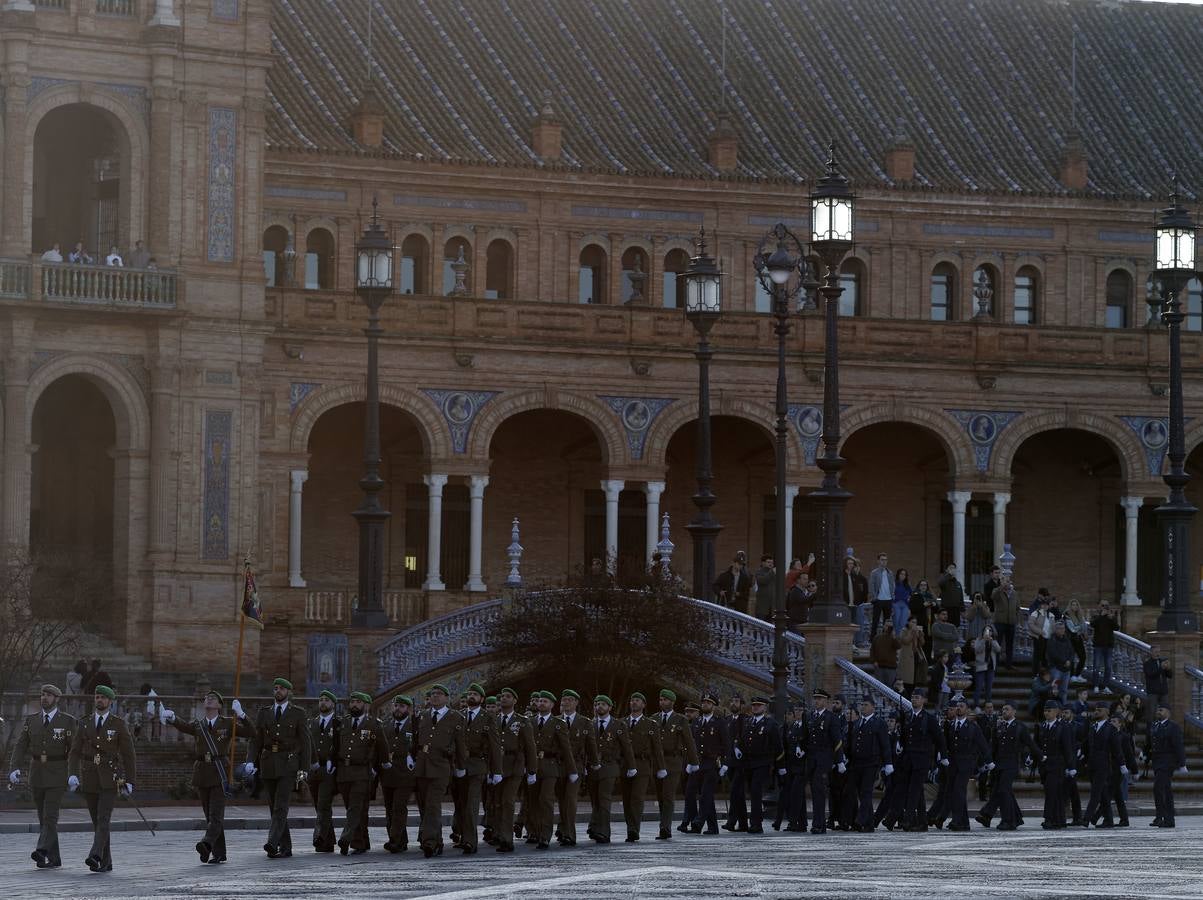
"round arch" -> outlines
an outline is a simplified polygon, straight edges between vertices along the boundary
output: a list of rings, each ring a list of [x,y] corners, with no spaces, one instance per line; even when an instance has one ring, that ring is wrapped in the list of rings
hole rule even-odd
[[[496,398],[483,409],[472,426],[468,439],[467,458],[486,462],[490,457],[490,449],[494,435],[503,422],[517,414],[541,409],[562,411],[572,413],[584,419],[594,430],[604,455],[603,463],[612,468],[626,464],[628,459],[626,439],[614,413],[597,399],[579,394],[550,388],[545,390],[534,390],[504,394]]]
[[[23,243],[28,245],[32,238],[34,163],[35,140],[38,127],[47,114],[60,107],[76,104],[86,105],[102,110],[111,116],[126,145],[122,168],[123,184],[128,185],[128,209],[123,209],[125,229],[124,246],[133,247],[133,240],[145,238],[145,173],[149,171],[149,135],[143,120],[120,95],[92,85],[66,84],[56,86],[40,93],[28,107],[24,139],[26,148],[22,194],[22,213]]]
[[[1055,410],[1031,415],[1024,415],[1002,432],[994,448],[991,469],[991,476],[1001,479],[1009,479],[1014,458],[1018,450],[1027,439],[1043,432],[1064,429],[1083,431],[1097,435],[1109,443],[1117,456],[1125,483],[1144,478],[1145,466],[1143,454],[1133,433],[1118,422],[1105,416],[1088,413],[1071,413],[1066,410]]]
[[[658,246],[659,258],[662,260],[675,250],[680,250],[684,252],[688,258],[693,258],[697,252],[697,247],[691,240],[681,237],[674,237],[663,240]]]
[[[599,246],[606,254],[608,258],[612,251],[610,239],[607,236],[597,232],[591,232],[580,236],[577,240],[575,255],[578,259],[583,250],[591,244]]]
[[[428,225],[415,223],[408,223],[398,228],[395,237],[397,243],[399,244],[405,241],[410,236],[417,235],[425,239],[427,243],[433,245],[434,241],[433,231]]]
[[[841,430],[840,453],[852,434],[869,426],[888,422],[913,425],[920,427],[936,436],[944,447],[949,467],[949,477],[954,480],[974,472],[973,450],[966,434],[955,421],[940,411],[905,403],[889,402],[854,408],[841,416]]]
[[[115,421],[118,450],[149,451],[150,417],[144,393],[132,374],[122,367],[102,357],[82,354],[69,354],[50,361],[38,369],[30,379],[26,391],[25,434],[32,434],[33,418],[38,399],[49,385],[67,375],[80,375],[86,377],[98,387],[109,402]]]
[[[1184,434],[1184,444],[1187,457],[1203,443],[1203,421],[1200,421],[1193,425],[1188,424]],[[1158,476],[1149,476],[1155,478]]]
[[[440,238],[443,248],[450,242],[457,239],[464,241],[470,249],[475,246],[477,238],[474,230],[471,226],[453,225],[448,225],[443,228]]]
[[[423,446],[424,453],[429,460],[452,457],[449,433],[440,415],[431,403],[411,393],[383,383],[380,387],[380,402],[408,413],[416,422]],[[301,453],[307,452],[310,435],[317,421],[325,412],[344,404],[366,401],[366,385],[361,382],[320,388],[309,395],[302,403],[295,416],[290,433],[289,446],[291,451]]]
[[[673,403],[652,423],[645,440],[642,463],[657,470],[667,467],[667,449],[672,438],[682,427],[698,418],[698,406],[696,400]],[[716,399],[712,396],[711,416],[725,416],[744,420],[759,428],[771,443],[775,442],[775,411],[770,403],[725,396]],[[792,425],[787,431],[786,453],[787,459],[787,472],[797,472],[805,468],[804,455],[795,430]]]

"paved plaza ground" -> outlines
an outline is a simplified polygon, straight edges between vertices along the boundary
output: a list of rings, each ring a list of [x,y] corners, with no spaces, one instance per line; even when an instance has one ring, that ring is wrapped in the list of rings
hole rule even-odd
[[[115,833],[113,840],[114,872],[94,875],[83,866],[90,836],[76,831],[62,835],[63,869],[36,871],[29,859],[33,836],[8,833],[0,838],[0,887],[7,898],[245,898],[258,897],[305,898],[543,898],[547,900],[599,900],[605,898],[932,898],[998,897],[1003,898],[1203,898],[1203,817],[1182,817],[1174,831],[1146,827],[1148,819],[1133,820],[1133,828],[1104,831],[1074,829],[1054,834],[1029,826],[1011,834],[977,829],[969,834],[829,834],[823,837],[770,832],[764,835],[675,836],[670,843],[653,841],[654,828],[647,824],[643,842],[539,851],[522,844],[513,855],[498,855],[485,845],[476,857],[464,857],[456,850],[427,861],[414,849],[403,855],[384,854],[382,829],[372,829],[373,851],[361,857],[308,853],[306,831],[293,829],[294,844],[301,850],[290,860],[269,861],[261,851],[261,832],[230,831],[228,864],[202,866],[192,847],[199,834],[177,831]]]

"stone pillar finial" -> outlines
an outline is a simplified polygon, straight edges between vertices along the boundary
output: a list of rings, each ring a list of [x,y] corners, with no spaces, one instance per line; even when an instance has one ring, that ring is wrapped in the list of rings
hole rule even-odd
[[[523,585],[520,573],[520,562],[524,549],[520,542],[520,527],[518,518],[514,517],[512,521],[511,536],[511,541],[506,550],[510,567],[510,571],[505,583],[508,588],[519,588]]]

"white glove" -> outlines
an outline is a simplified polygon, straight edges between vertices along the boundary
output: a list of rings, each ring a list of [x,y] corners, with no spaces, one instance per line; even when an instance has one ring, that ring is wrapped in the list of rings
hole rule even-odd
[[[785,776],[787,771],[786,768],[782,767],[777,770],[777,774],[780,776]]]
[[[167,724],[171,724],[175,722],[176,718],[176,714],[171,710],[165,707],[162,707],[159,716],[162,723]]]
[[[686,775],[692,774],[700,770],[700,766],[691,764],[687,764],[685,768]]]
[[[894,769],[893,764],[888,764],[883,767],[883,773],[887,776],[893,775]]]
[[[242,706],[238,699],[234,699],[231,704],[231,708],[234,714],[239,718],[245,718]]]
[[[841,774],[845,774],[847,769],[847,765],[843,762],[839,762],[837,766],[837,771]]]
[[[631,768],[626,771],[625,777],[630,778],[634,778],[637,774],[637,768]]]
[[[719,770],[719,777],[722,778],[726,776],[728,769],[727,765],[722,765]]]
[[[247,762],[244,767],[244,771],[247,776],[253,776],[257,771],[256,767],[253,763]]]
[[[526,777],[526,781],[528,785],[534,785],[537,779],[537,775],[534,773],[529,773]]]
[[[78,776],[71,775],[68,780],[68,784],[69,790],[73,792],[78,790],[80,784]]]
[[[950,761],[946,758],[942,756],[938,756],[937,760],[939,765],[946,767],[950,765]]]
[[[655,776],[658,779],[662,779],[666,777],[668,773],[666,769],[661,769],[656,771]]]
[[[1076,777],[1077,771],[1076,769],[1066,769],[1066,776],[1071,778]]]
[[[795,747],[795,757],[799,759],[803,758],[806,752],[800,747]]]
[[[1183,766],[1175,770],[1175,774],[1184,775],[1188,773],[1188,770],[1186,766]]]
[[[321,767],[321,763],[315,762],[310,765],[310,771],[314,773],[318,772]]]
[[[412,755],[407,755],[406,760],[407,769],[411,771],[415,769],[415,762]]]
[[[994,770],[996,766],[993,762],[991,762],[985,767],[986,771],[990,771]]]
[[[736,759],[742,759],[742,752],[739,747],[734,747],[734,754]]]
[[[488,783],[494,786],[500,784],[503,779],[503,776],[499,774],[494,774],[489,776]]]
[[[578,781],[579,777],[578,773],[573,772],[568,775],[568,779],[569,783],[573,783],[574,784]]]
[[[389,770],[393,767],[391,762],[384,762],[381,766],[382,770]]]
[[[1120,771],[1122,775],[1128,775],[1129,771],[1126,765],[1120,765]]]
[[[20,778],[20,769],[11,771],[9,778],[9,782],[14,785],[19,784]]]
[[[127,782],[123,787],[124,792],[127,797],[131,796],[134,791],[134,785]]]
[[[459,778],[463,778],[466,774],[466,769],[456,769],[454,773],[454,777]]]
[[[334,770],[334,764],[332,760],[328,760],[325,765],[326,773],[328,774],[332,774]]]
[[[600,763],[596,763],[589,767],[591,771],[596,771],[600,770],[601,766],[601,764]]]

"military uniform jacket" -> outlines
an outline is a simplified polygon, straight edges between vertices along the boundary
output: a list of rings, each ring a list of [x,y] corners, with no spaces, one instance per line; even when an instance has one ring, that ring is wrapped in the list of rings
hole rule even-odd
[[[1085,753],[1085,762],[1091,772],[1108,774],[1119,767],[1121,758],[1120,734],[1109,722],[1104,722],[1097,730],[1093,723],[1088,728],[1083,746]]]
[[[407,757],[413,757],[415,737],[414,730],[414,718],[411,714],[400,721],[391,716],[380,724],[387,744],[387,757],[391,765],[390,769],[380,771],[380,783],[391,788],[412,785],[415,775],[408,767]]]
[[[506,777],[525,774],[537,771],[537,752],[535,744],[533,730],[527,718],[516,712],[508,714],[500,713],[497,718],[502,766],[498,773]]]
[[[1037,731],[1037,742],[1043,756],[1048,758],[1044,761],[1050,770],[1075,768],[1076,758],[1072,735],[1066,724],[1058,720],[1050,725],[1046,722],[1040,724]]]
[[[342,719],[337,733],[335,763],[335,775],[338,782],[371,781],[373,768],[380,772],[383,764],[389,760],[388,746],[379,720],[365,712],[356,723],[356,717],[347,714]]]
[[[599,732],[602,719],[594,719],[593,723],[601,768],[597,773],[598,778],[615,778],[629,770],[637,767],[629,731],[628,720],[612,716],[603,732]]]
[[[803,771],[806,759],[799,757],[799,751],[805,752],[805,745],[806,726],[805,717],[792,721],[785,730],[784,741],[784,756],[782,762],[782,766],[795,773]]]
[[[69,756],[68,764],[69,772],[80,779],[82,791],[86,793],[115,790],[119,780],[137,784],[135,749],[124,719],[109,713],[98,731],[96,724],[96,717],[93,712],[79,722]]]
[[[500,773],[502,767],[500,739],[495,718],[479,706],[470,723],[467,720],[470,713],[463,713],[465,720],[464,734],[467,753],[467,764],[466,769],[468,775],[484,775]]]
[[[733,769],[742,767],[743,762],[735,757],[733,750],[738,745],[743,727],[748,718],[740,714],[733,714],[724,717],[728,741],[726,760],[727,765]]]
[[[598,764],[598,746],[596,728],[591,718],[578,714],[573,715],[573,721],[569,723],[566,716],[561,717],[568,727],[573,757],[577,773],[583,777],[587,774],[589,770]]]
[[[236,735],[253,736],[253,726],[247,719],[239,722],[239,731],[235,732],[232,717],[218,716],[206,739],[208,720],[204,718],[187,722],[175,720],[172,724],[177,730],[194,738],[193,756],[194,762],[192,785],[197,788],[215,787],[223,784],[217,766],[227,770]]]
[[[689,765],[698,765],[698,756],[692,732],[687,719],[681,713],[671,712],[666,723],[662,714],[657,714],[655,718],[660,727],[661,747],[667,766],[679,766],[682,760]]]
[[[635,762],[634,768],[638,769],[642,775],[650,768],[652,774],[665,768],[659,725],[644,714],[634,725],[629,717],[626,721],[633,755]]]
[[[537,762],[537,774],[544,778],[556,778],[577,771],[576,762],[573,756],[568,726],[563,720],[549,714],[541,728],[539,724],[540,715],[533,716],[530,723],[534,733]]]
[[[829,709],[819,711],[813,711],[807,714],[805,723],[806,727],[803,749],[813,757],[827,757],[833,764],[845,759],[845,720]]]
[[[948,755],[951,760],[963,766],[971,766],[976,769],[989,763],[991,759],[989,746],[981,730],[975,722],[967,718],[958,724],[954,721],[949,728]]]
[[[947,751],[944,733],[937,718],[931,711],[925,709],[920,712],[911,712],[905,715],[901,723],[899,739],[904,754],[911,764],[925,770],[931,768],[936,754],[946,755]]]
[[[34,790],[67,786],[68,762],[78,725],[77,719],[60,711],[56,712],[47,727],[43,711],[26,717],[11,757],[10,771],[25,768],[23,764],[27,753],[31,760],[30,785]]]
[[[742,726],[738,745],[742,754],[742,762],[745,768],[753,768],[774,764],[783,754],[783,737],[780,723],[765,714],[758,721],[753,717],[746,718]]]
[[[1017,771],[1021,768],[1026,750],[1036,762],[1043,754],[1026,725],[1015,718],[1009,723],[1000,718],[995,727],[991,744],[991,752],[994,761],[999,768]]]
[[[324,771],[326,762],[335,760],[338,735],[341,728],[341,718],[332,712],[327,723],[323,729],[321,714],[316,716],[310,721],[309,728],[311,751],[311,763],[318,766],[320,771]]]
[[[435,710],[425,710],[420,714],[416,723],[417,749],[415,775],[420,778],[450,777],[454,770],[466,770],[467,758],[463,716],[457,711],[447,708],[439,717],[436,723],[431,724]]]
[[[249,753],[251,761],[258,769],[260,777],[266,779],[291,778],[299,771],[308,771],[312,755],[311,751],[309,725],[305,713],[292,702],[288,703],[277,722],[275,715],[275,703],[262,707],[257,716]]]
[[[709,721],[704,721],[702,716],[698,716],[692,723],[692,731],[698,758],[698,764],[705,770],[716,769],[724,766],[729,744],[726,723],[723,717],[711,715]]]
[[[880,767],[890,763],[892,758],[891,747],[885,720],[876,714],[870,717],[857,720],[851,727],[849,737],[850,750],[849,757],[852,765]]]
[[[1149,728],[1149,755],[1153,769],[1175,769],[1185,767],[1186,763],[1182,728],[1176,723],[1167,719],[1163,722],[1155,721]]]

